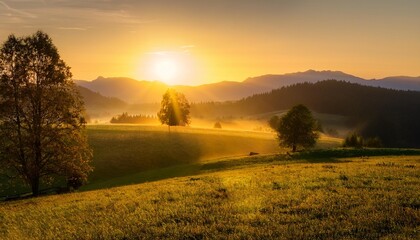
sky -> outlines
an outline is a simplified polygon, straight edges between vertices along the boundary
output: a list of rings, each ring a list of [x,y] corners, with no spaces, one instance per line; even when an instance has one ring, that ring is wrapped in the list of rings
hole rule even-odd
[[[210,1],[188,0],[40,0],[0,0],[0,41],[4,42],[10,34],[25,36],[41,30],[50,35],[63,60],[71,67],[74,79],[93,80],[98,76],[111,77],[129,77],[141,80],[160,80],[172,84],[196,85],[222,81],[242,81],[247,78],[267,74],[280,74],[309,70],[337,70],[369,79],[403,75],[420,77],[420,1],[416,0],[266,0],[214,0]]]

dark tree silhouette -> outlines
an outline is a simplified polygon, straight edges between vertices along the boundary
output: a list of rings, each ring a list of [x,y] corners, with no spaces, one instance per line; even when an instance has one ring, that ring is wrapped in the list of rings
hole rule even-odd
[[[169,126],[182,126],[189,125],[190,121],[190,105],[186,98],[183,94],[178,92],[173,89],[168,89],[164,95],[161,104],[161,109],[157,114],[159,119],[161,123]]]
[[[349,135],[345,138],[345,139],[343,143],[343,147],[347,147],[362,148],[363,146],[363,137],[358,134],[359,133],[353,133]]]
[[[151,116],[145,115],[139,114],[141,115],[131,115],[126,112],[121,113],[123,114],[111,118],[110,123],[122,123],[139,124],[143,124],[152,123],[156,121],[156,116]]]
[[[60,57],[56,48],[47,34],[40,31],[31,36],[19,38],[11,35],[0,49],[0,170],[6,175],[24,180],[31,188],[33,195],[38,195],[40,183],[51,183],[58,177],[65,177],[69,186],[76,186],[87,179],[87,175],[92,169],[89,164],[92,154],[88,144],[84,129],[85,123],[83,115],[83,102],[72,81],[70,69]]]
[[[318,126],[317,125],[317,121],[313,118],[312,114],[309,109],[305,106],[300,104],[295,106],[290,110],[281,118],[277,129],[279,141],[282,146],[292,147],[292,151],[295,152],[298,146],[311,147],[315,145],[316,141],[319,137],[319,135],[316,131]]]
[[[220,122],[216,122],[214,125],[214,129],[215,128],[221,129],[222,127],[221,123]]]
[[[268,124],[270,127],[271,128],[274,130],[275,130],[279,127],[278,126],[280,119],[277,115],[272,116],[269,120],[268,123]]]

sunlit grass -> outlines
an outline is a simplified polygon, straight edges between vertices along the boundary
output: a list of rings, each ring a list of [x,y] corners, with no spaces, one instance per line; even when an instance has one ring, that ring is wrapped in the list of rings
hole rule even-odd
[[[197,173],[197,165],[204,162],[215,161],[225,158],[229,159],[247,156],[251,152],[262,154],[282,153],[288,150],[279,147],[275,132],[269,132],[217,129],[186,127],[171,127],[170,132],[167,126],[126,125],[89,125],[87,129],[89,141],[94,153],[93,162],[94,172],[90,175],[89,184],[82,189],[95,189],[157,180],[171,177],[191,175]],[[324,148],[335,147],[341,145],[341,139],[333,138],[322,135],[317,148]],[[15,186],[9,189],[0,189],[0,196],[27,192],[30,189]]]
[[[419,156],[358,157],[332,160],[328,158],[286,160],[285,156],[257,156],[207,163],[207,168],[199,175],[177,178],[142,184],[95,191],[44,197],[13,202],[0,203],[0,238],[9,239],[113,239],[156,239],[169,238],[174,239],[199,238],[218,239],[223,238],[246,239],[335,239],[340,238],[379,239],[419,239],[420,209],[420,191]]]
[[[157,180],[172,177],[190,175],[198,172],[199,166],[202,162],[217,161],[224,158],[231,159],[246,156],[251,152],[262,154],[285,153],[288,149],[280,148],[274,132],[263,132],[217,129],[213,129],[182,127],[171,127],[170,132],[167,126],[121,125],[93,125],[88,128],[89,141],[94,150],[94,157],[93,162],[95,169],[90,178],[90,183],[82,189],[95,189]],[[329,148],[339,146],[343,140],[322,135],[316,148]]]
[[[201,129],[185,127],[171,127],[170,131],[166,126],[118,125],[88,126],[88,132],[89,142],[93,149],[94,153],[93,164],[95,169],[90,178],[90,182],[107,179],[114,177],[165,167],[183,164],[189,164],[216,158],[248,155],[250,151],[265,154],[278,152],[280,149],[275,139],[275,135],[270,133],[206,129]]]

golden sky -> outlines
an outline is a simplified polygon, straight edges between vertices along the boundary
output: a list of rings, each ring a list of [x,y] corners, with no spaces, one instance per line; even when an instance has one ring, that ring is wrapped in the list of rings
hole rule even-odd
[[[19,36],[31,34],[37,30],[43,30],[51,36],[62,57],[71,68],[75,79],[91,80],[100,75],[107,77],[129,77],[141,80],[158,80],[166,75],[158,73],[168,69],[172,78],[165,80],[170,83],[195,85],[226,80],[241,81],[249,77],[267,74],[277,74],[309,70],[338,70],[365,78],[379,78],[398,75],[420,76],[420,1],[416,0],[317,0],[218,0],[208,1],[186,0],[156,0],[152,1],[132,0],[0,0],[0,39],[3,43],[11,33]]]

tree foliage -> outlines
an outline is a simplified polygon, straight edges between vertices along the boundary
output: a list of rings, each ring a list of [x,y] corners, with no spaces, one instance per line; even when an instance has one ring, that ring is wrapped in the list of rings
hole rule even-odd
[[[159,119],[161,123],[170,126],[182,126],[189,125],[190,121],[190,105],[184,94],[178,92],[173,89],[168,89],[163,96],[161,103],[161,109],[157,114]]]
[[[9,36],[0,51],[0,170],[9,177],[21,179],[29,185],[34,195],[38,195],[40,183],[51,183],[58,178],[65,178],[70,186],[76,186],[85,181],[88,174],[92,169],[89,164],[92,154],[88,144],[84,129],[85,125],[83,103],[71,79],[70,69],[60,57],[57,50],[49,36],[41,31],[30,36],[22,37]]]
[[[276,130],[278,127],[280,120],[280,118],[276,115],[272,116],[268,121],[268,124],[270,127],[271,128],[274,130]]]
[[[379,137],[363,138],[360,134],[356,133],[352,133],[346,137],[343,143],[343,147],[349,147],[360,148],[367,147],[374,148],[378,148],[383,146],[381,139]]]
[[[277,129],[280,145],[284,146],[291,147],[293,152],[295,152],[298,146],[307,147],[311,147],[315,145],[316,141],[319,137],[319,135],[316,131],[318,127],[317,121],[313,117],[311,111],[305,106],[300,104],[295,106],[290,110],[281,118]]]
[[[216,128],[221,129],[222,127],[221,123],[219,121],[214,124],[214,128]]]

